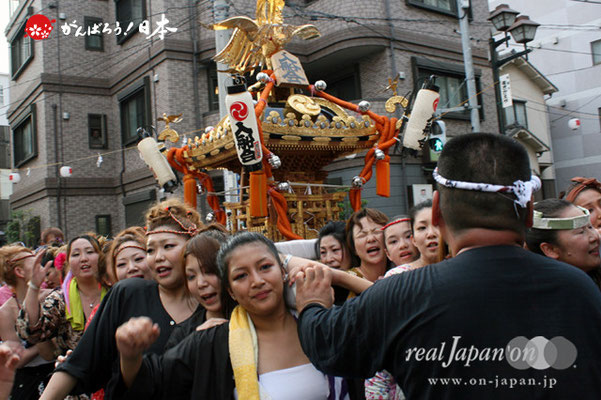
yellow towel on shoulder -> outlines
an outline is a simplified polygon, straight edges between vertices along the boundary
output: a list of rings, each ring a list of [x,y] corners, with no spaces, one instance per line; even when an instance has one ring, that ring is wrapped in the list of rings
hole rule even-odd
[[[228,339],[230,358],[234,374],[235,383],[239,399],[257,400],[261,400],[257,371],[258,349],[258,344],[255,330],[251,320],[244,308],[237,306],[234,310],[230,319]]]

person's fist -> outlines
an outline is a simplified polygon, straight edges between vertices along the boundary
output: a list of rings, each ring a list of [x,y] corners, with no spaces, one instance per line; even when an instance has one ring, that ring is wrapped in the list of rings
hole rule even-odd
[[[322,305],[327,308],[332,307],[333,300],[331,284],[332,280],[332,273],[329,267],[316,263],[316,264],[298,272],[295,277],[296,287],[296,303],[297,309],[300,313],[309,303],[317,303]]]
[[[116,345],[122,357],[133,359],[141,356],[145,350],[149,348],[157,339],[160,333],[159,324],[154,324],[150,318],[146,317],[134,317],[119,327],[115,333]]]
[[[71,355],[73,351],[71,350],[67,350],[66,354],[64,356],[62,355],[57,357],[55,364],[55,368],[56,368],[65,361]]]
[[[7,341],[0,343],[0,369],[4,368],[13,372],[14,372],[23,352],[23,348],[18,342],[10,341]]]

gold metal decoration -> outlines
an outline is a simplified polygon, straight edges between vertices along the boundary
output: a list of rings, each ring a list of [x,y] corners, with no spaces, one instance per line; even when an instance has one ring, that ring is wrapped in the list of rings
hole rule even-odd
[[[387,100],[385,104],[385,108],[388,113],[392,113],[396,110],[397,104],[400,104],[402,108],[407,108],[409,102],[405,97],[401,96],[397,96],[395,95]]]
[[[321,107],[311,98],[304,95],[296,94],[291,96],[287,98],[287,103],[292,109],[301,114],[306,114],[310,116],[317,116],[321,111]]]
[[[336,104],[328,100],[318,97],[313,97],[313,99],[317,104],[330,110],[335,113],[337,117],[346,124],[348,121],[348,115],[344,109]]]
[[[243,16],[238,16],[227,19],[217,24],[212,25],[212,29],[217,30],[235,29],[229,42],[220,52],[213,57],[216,62],[223,63],[229,66],[227,72],[243,74],[253,70],[260,65],[272,70],[270,56],[282,49],[295,35],[306,40],[321,36],[319,32],[315,26],[310,24],[299,26],[290,25],[283,23],[282,13],[284,6],[284,0],[257,0],[256,20]]]
[[[404,97],[398,95],[397,91],[399,80],[399,76],[398,73],[394,79],[388,77],[388,85],[385,90],[392,90],[393,96],[387,100],[385,104],[385,108],[388,113],[392,113],[395,112],[397,105],[400,104],[404,109],[408,107],[409,101]]]
[[[174,143],[179,140],[179,134],[174,130],[170,128],[169,123],[178,123],[182,121],[181,114],[175,115],[171,115],[167,116],[167,114],[163,112],[163,117],[156,119],[159,121],[164,121],[166,125],[164,130],[158,135],[158,140],[168,140]]]
[[[393,96],[397,96],[397,88],[399,79],[399,75],[397,73],[397,75],[394,79],[394,80],[390,78],[388,80],[389,84],[386,88],[386,90],[391,90],[393,94]]]

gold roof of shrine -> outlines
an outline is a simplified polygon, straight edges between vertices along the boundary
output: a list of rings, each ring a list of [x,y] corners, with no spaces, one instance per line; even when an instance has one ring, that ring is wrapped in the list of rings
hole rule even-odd
[[[338,157],[371,148],[378,138],[374,121],[366,115],[351,116],[341,107],[325,99],[294,94],[288,97],[286,103],[270,103],[260,118],[265,146],[282,159],[282,166],[273,173],[278,175],[288,172],[318,171]],[[231,129],[229,123],[229,118],[225,117],[214,129],[187,141],[187,149],[183,154],[188,167],[192,169],[205,169],[224,168],[234,171],[239,171],[241,167],[237,154]]]

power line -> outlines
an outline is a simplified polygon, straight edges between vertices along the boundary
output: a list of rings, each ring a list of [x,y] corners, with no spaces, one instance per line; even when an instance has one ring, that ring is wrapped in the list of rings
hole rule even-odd
[[[589,52],[575,51],[573,50],[555,49],[544,47],[540,47],[542,48],[536,48],[532,50],[540,50],[556,52],[564,53],[577,54],[587,55],[592,56],[593,53]],[[512,43],[510,43],[510,46],[514,47],[518,47],[522,48],[524,46],[523,45]]]
[[[574,113],[578,111],[571,111],[569,113],[559,117],[551,121],[552,124],[560,119],[561,119],[574,114]],[[601,94],[597,96],[596,96],[584,104],[580,105],[580,107],[584,107],[589,104],[593,102],[595,100],[599,98],[601,98]]]
[[[597,4],[601,4],[601,1],[587,0],[571,0],[571,1],[584,3]]]

